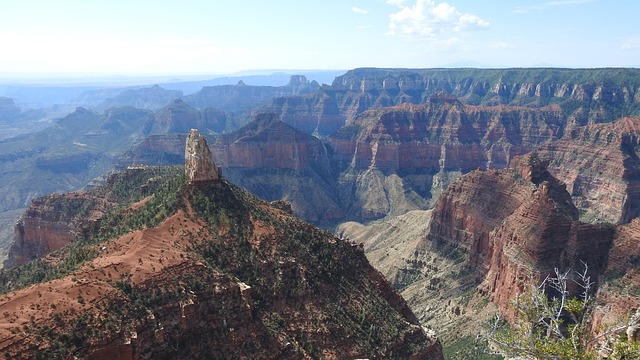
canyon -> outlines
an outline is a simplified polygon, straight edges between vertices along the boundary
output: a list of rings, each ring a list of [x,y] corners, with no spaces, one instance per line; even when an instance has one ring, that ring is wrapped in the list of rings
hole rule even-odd
[[[73,145],[58,146],[44,141],[34,150],[22,138],[0,143],[0,158],[5,159],[5,183],[14,187],[2,201],[8,209],[31,204],[16,228],[16,240],[6,267],[14,267],[54,251],[95,226],[123,200],[107,192],[65,218],[54,214],[51,210],[79,195],[38,196],[48,192],[70,190],[94,178],[89,188],[104,189],[104,173],[115,166],[129,175],[151,171],[146,166],[182,164],[188,151],[184,142],[192,128],[199,128],[210,146],[216,174],[224,174],[224,178],[208,179],[204,183],[234,182],[290,217],[291,213],[326,229],[335,229],[340,238],[366,257],[406,300],[418,321],[450,343],[474,334],[496,310],[509,317],[509,302],[528,284],[539,282],[556,268],[580,270],[585,261],[598,288],[594,318],[595,325],[619,323],[640,303],[636,290],[637,257],[633,246],[638,226],[638,127],[640,123],[640,74],[637,69],[514,69],[492,70],[466,69],[356,69],[336,78],[331,85],[319,85],[294,77],[281,93],[242,84],[204,89],[193,96],[174,99],[164,106],[144,101],[145,92],[130,92],[125,96],[148,108],[112,107],[102,115],[83,108],[57,121],[56,127],[28,138],[72,139]],[[25,190],[15,176],[31,165],[35,169],[26,176],[35,180],[48,176],[62,182]],[[129,204],[131,214],[145,205],[160,188],[154,183],[140,183],[139,203]],[[246,291],[233,277],[222,287],[233,293]],[[194,216],[187,207],[174,226]],[[285,259],[279,267],[286,272],[296,267]],[[241,101],[247,95],[259,100],[250,105]],[[219,212],[214,220],[225,226],[225,216]]]
[[[535,152],[514,158],[507,170],[475,170],[462,176],[445,190],[431,211],[415,210],[399,216],[376,221],[366,225],[352,222],[339,225],[337,233],[346,238],[361,242],[369,260],[381,271],[406,300],[422,323],[435,330],[445,343],[470,342],[497,311],[508,319],[514,318],[512,301],[529,286],[536,286],[557,270],[570,270],[570,276],[585,270],[593,283],[594,308],[591,331],[595,335],[615,326],[624,331],[631,316],[640,303],[637,256],[638,220],[616,226],[610,223],[589,224],[579,220],[579,213],[565,184],[553,177],[548,169],[550,163]],[[568,291],[577,295],[582,289],[572,282]],[[433,314],[433,308],[441,310]]]

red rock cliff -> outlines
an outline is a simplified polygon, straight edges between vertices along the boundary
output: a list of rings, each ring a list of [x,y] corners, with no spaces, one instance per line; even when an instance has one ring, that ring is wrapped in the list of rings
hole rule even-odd
[[[546,171],[546,162],[539,159],[535,153],[515,159],[510,171],[476,171],[466,175],[447,189],[438,201],[434,210],[430,230],[424,245],[435,250],[450,247],[462,249],[466,254],[466,261],[475,272],[482,291],[490,295],[491,299],[506,311],[508,302],[531,280],[539,281],[552,272],[555,267],[579,269],[582,261],[588,264],[592,275],[597,275],[604,266],[613,234],[612,227],[591,225],[578,221],[578,214],[564,185]]]
[[[638,156],[640,152],[640,118],[624,118],[612,123],[591,125],[575,128],[565,133],[562,139],[542,146],[539,151],[541,157],[551,160],[549,171],[557,178],[565,183],[576,205],[581,210],[584,219],[594,222],[604,221],[616,223],[626,223],[640,214],[640,161]]]
[[[71,193],[63,195],[55,194],[32,200],[29,207],[15,226],[15,238],[9,252],[8,258],[4,263],[4,267],[12,267],[26,263],[32,260],[46,255],[62,247],[72,241],[83,226],[101,217],[111,204],[105,198],[93,198],[81,193]]]

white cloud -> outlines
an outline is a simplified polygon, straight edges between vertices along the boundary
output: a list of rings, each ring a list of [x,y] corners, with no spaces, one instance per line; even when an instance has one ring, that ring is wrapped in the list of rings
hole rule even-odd
[[[630,38],[625,40],[621,46],[622,50],[635,50],[640,49],[640,36],[635,36],[637,37]]]
[[[355,7],[352,7],[352,11],[355,13],[360,14],[368,14],[369,11],[366,9],[361,8],[357,7],[353,6]]]
[[[488,28],[491,24],[489,22],[482,19],[475,15],[464,14],[459,18],[458,25],[454,29],[458,31],[475,30],[479,30]]]
[[[497,50],[507,50],[511,48],[511,44],[502,41],[498,41],[493,44],[493,48]]]
[[[388,33],[391,35],[400,35],[410,37],[432,37],[445,32],[454,31],[465,31],[487,29],[491,24],[487,21],[482,19],[476,15],[466,13],[462,13],[453,6],[445,2],[438,3],[434,0],[417,0],[412,6],[405,6],[402,1],[392,0],[387,0],[387,3],[392,3],[400,6],[400,10],[389,15],[390,20]]]

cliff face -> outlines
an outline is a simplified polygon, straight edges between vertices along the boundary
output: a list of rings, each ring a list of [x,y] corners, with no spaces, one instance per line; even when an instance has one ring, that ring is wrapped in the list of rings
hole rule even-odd
[[[100,219],[124,198],[132,196],[146,197],[159,188],[161,182],[157,181],[167,175],[165,170],[144,170],[144,167],[135,167],[109,177],[105,187],[99,187],[91,191],[62,194],[54,194],[33,199],[26,211],[20,218],[15,226],[15,235],[9,251],[8,258],[4,263],[5,268],[22,265],[30,261],[44,256],[66,245],[85,231],[89,231],[98,224]],[[129,184],[134,190],[122,191],[123,184]],[[155,174],[157,179],[150,179],[144,175]],[[119,188],[119,191],[112,191],[113,188]]]
[[[508,310],[508,302],[530,281],[539,282],[556,268],[582,269],[581,261],[587,263],[592,275],[597,275],[603,269],[611,243],[613,232],[611,227],[586,224],[578,221],[578,211],[571,202],[571,197],[563,185],[546,171],[546,163],[533,154],[515,160],[511,172],[499,171],[473,172],[463,177],[449,188],[438,201],[434,210],[429,233],[424,244],[426,248],[438,251],[454,248],[462,250],[467,264],[474,272],[481,289],[504,310]]]
[[[373,107],[395,106],[405,103],[421,104],[443,92],[454,95],[466,104],[491,106],[500,105],[524,106],[536,108],[558,103],[569,114],[571,126],[610,121],[619,117],[637,114],[640,108],[640,72],[636,69],[464,69],[385,69],[363,68],[349,71],[343,75],[336,77],[332,85],[323,87],[315,94],[295,99],[276,99],[267,109],[278,114],[289,124],[303,123],[300,129],[309,132],[326,126],[328,130],[321,135],[329,135],[332,128],[337,128],[335,124],[351,124],[359,114]]]
[[[423,208],[454,180],[462,174],[477,169],[505,168],[514,156],[526,153],[549,141],[560,137],[563,130],[563,115],[559,108],[530,109],[518,107],[480,107],[464,105],[455,100],[434,99],[426,105],[407,105],[367,111],[358,117],[352,125],[346,126],[328,138],[341,172],[339,180],[342,194],[352,213],[366,219],[375,219],[395,212]]]
[[[555,177],[564,182],[576,205],[580,210],[584,219],[591,221],[605,221],[615,223],[626,223],[640,214],[640,163],[638,159],[640,152],[639,142],[640,128],[640,118],[623,118],[611,123],[590,125],[573,129],[565,133],[564,138],[542,146],[539,151],[541,157],[551,160],[549,170]]]
[[[24,264],[32,260],[46,255],[66,245],[75,237],[82,227],[101,217],[111,204],[104,198],[90,198],[83,194],[71,193],[62,195],[55,194],[33,200],[25,213],[15,225],[15,239],[9,251],[8,258],[3,264],[5,268]]]
[[[30,265],[0,272],[0,285],[5,293],[0,302],[0,352],[11,358],[29,358],[37,354],[50,357],[85,357],[93,359],[188,358],[212,357],[221,358],[358,358],[443,359],[438,339],[426,334],[403,300],[369,264],[360,249],[259,200],[223,179],[187,187],[179,169],[137,167],[112,177],[106,185],[93,190],[85,195],[118,199],[116,210],[107,212],[89,227],[83,227],[73,243]],[[54,280],[38,284],[42,276],[52,276]],[[195,153],[201,160],[205,153]]]

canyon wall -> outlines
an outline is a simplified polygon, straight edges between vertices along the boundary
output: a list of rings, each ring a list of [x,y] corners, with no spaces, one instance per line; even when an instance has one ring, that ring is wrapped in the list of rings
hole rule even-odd
[[[563,115],[561,110],[555,106],[539,109],[506,106],[484,107],[464,105],[455,100],[433,99],[425,105],[407,105],[369,110],[358,116],[353,123],[340,129],[327,140],[333,149],[333,156],[340,170],[339,182],[341,193],[350,214],[357,219],[375,219],[391,214],[430,207],[437,197],[450,183],[461,175],[476,169],[501,169],[506,167],[514,156],[524,154],[561,136],[563,129]]]
[[[508,303],[526,286],[539,282],[547,276],[553,274],[554,268],[565,269],[581,269],[584,261],[588,266],[593,279],[603,270],[613,237],[613,227],[583,223],[578,220],[578,211],[572,203],[571,198],[564,185],[556,179],[546,170],[547,162],[542,160],[534,153],[514,160],[510,171],[476,171],[466,175],[446,190],[434,208],[429,232],[424,243],[425,249],[442,252],[448,248],[460,249],[464,254],[467,266],[474,272],[479,288],[505,311],[509,310]]]
[[[581,217],[590,222],[599,222],[626,223],[640,214],[640,164],[639,160],[640,148],[639,138],[640,132],[640,118],[623,118],[611,123],[590,125],[573,129],[565,133],[562,139],[543,145],[539,150],[540,157],[550,160],[549,170],[555,177],[564,182],[576,205],[581,210]]]
[[[352,70],[336,78],[331,85],[325,85],[316,93],[293,99],[276,99],[264,109],[279,114],[287,124],[302,124],[301,129],[309,133],[317,129],[320,135],[326,136],[342,125],[352,123],[359,114],[370,108],[392,106],[408,103],[421,104],[442,93],[450,94],[458,98],[465,104],[493,106],[500,105],[523,106],[537,108],[559,103],[568,116],[568,124],[574,127],[591,123],[608,122],[620,117],[640,114],[640,71],[636,69],[432,69],[395,69],[361,68]]]

